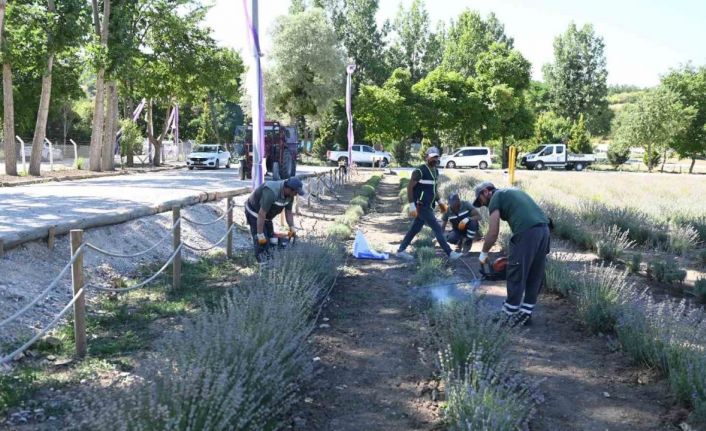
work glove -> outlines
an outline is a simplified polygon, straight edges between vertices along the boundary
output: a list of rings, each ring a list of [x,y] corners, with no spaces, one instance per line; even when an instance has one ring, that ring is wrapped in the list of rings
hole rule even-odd
[[[488,260],[488,253],[484,252],[481,252],[478,259],[481,264],[482,265],[483,265],[487,264]]]
[[[408,209],[408,213],[409,217],[414,218],[418,217],[417,216],[417,208],[416,203],[412,202],[413,203],[409,203]]]
[[[267,245],[267,239],[264,234],[265,233],[258,233],[257,236],[258,244],[262,246],[263,246]]]
[[[438,202],[438,206],[441,213],[446,213],[448,209],[447,205],[442,202]]]
[[[470,220],[469,218],[465,218],[459,222],[459,229],[462,230],[466,229],[467,224],[471,221]]]
[[[289,228],[288,235],[288,239],[290,239],[290,240],[296,237],[297,236],[296,229],[295,227],[291,226]]]

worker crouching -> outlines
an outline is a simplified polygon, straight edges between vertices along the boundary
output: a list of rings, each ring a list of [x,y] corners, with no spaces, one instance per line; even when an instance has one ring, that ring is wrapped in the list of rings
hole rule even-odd
[[[295,176],[286,180],[276,181],[266,181],[251,193],[245,205],[245,214],[253,239],[255,253],[257,260],[261,262],[271,256],[271,248],[278,243],[272,222],[273,218],[284,210],[286,222],[289,227],[289,239],[296,237],[296,230],[294,226],[294,216],[292,211],[293,201],[295,196],[304,194],[302,181]]]
[[[479,226],[480,214],[477,209],[470,202],[461,200],[459,195],[455,193],[449,197],[447,210],[442,217],[442,231],[445,231],[447,224],[451,223],[451,231],[446,235],[447,243],[456,245],[456,251],[467,252],[469,251],[474,240],[480,238]]]

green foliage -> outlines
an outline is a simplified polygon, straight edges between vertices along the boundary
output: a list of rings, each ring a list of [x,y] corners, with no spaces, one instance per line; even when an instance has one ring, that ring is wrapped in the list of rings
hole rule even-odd
[[[362,207],[356,205],[352,205],[347,208],[345,212],[342,216],[338,218],[338,222],[342,223],[346,225],[351,228],[355,227],[354,226],[364,214],[365,212]]]
[[[554,111],[561,117],[567,117],[571,122],[579,121],[579,115],[583,113],[586,117],[589,125],[607,109],[607,84],[607,70],[603,38],[595,34],[592,24],[586,24],[580,29],[572,22],[564,33],[556,37],[554,41],[554,63],[543,66],[544,78],[549,87]],[[606,133],[610,122],[599,127],[588,129],[592,134]]]
[[[630,158],[630,149],[627,147],[622,147],[615,142],[612,142],[609,147],[607,153],[607,159],[610,164],[616,168],[626,163]]]
[[[219,143],[220,141],[217,130],[214,127],[214,120],[215,122],[214,114],[211,108],[211,104],[205,101],[202,108],[201,113],[198,118],[198,130],[195,139],[198,144],[215,143]]]
[[[398,166],[404,167],[409,165],[411,155],[410,150],[410,146],[408,141],[400,141],[394,143],[392,147],[392,155],[394,159]]]
[[[129,119],[125,119],[120,121],[120,127],[122,130],[122,134],[120,140],[120,144],[121,156],[126,156],[130,154],[134,154],[142,149],[144,139],[140,130],[136,123],[135,123]]]
[[[689,172],[693,172],[694,161],[696,157],[702,157],[706,155],[706,66],[702,66],[697,69],[690,65],[685,65],[680,68],[672,70],[662,78],[662,85],[674,92],[681,103],[685,106],[689,106],[694,110],[692,119],[686,125],[679,137],[671,142],[670,147],[675,150],[680,157],[687,157],[693,159]]]
[[[700,261],[703,266],[706,266],[706,249],[702,249],[699,253],[699,257]]]
[[[328,227],[327,231],[327,235],[337,240],[346,240],[351,238],[352,232],[349,226],[340,222],[336,222]]]
[[[439,61],[441,57],[433,58],[440,53],[434,51],[435,35],[430,32],[431,25],[428,13],[423,0],[414,0],[406,11],[401,3],[392,25],[394,37],[389,50],[390,63],[396,67],[403,67],[410,71],[412,79],[415,83],[435,67],[435,63]]]
[[[695,248],[699,241],[699,235],[696,229],[690,225],[672,225],[670,228],[667,241],[665,245],[666,250],[675,255],[682,255],[686,252]]]
[[[434,245],[433,241],[435,236],[429,227],[425,226],[416,237],[414,243],[415,250],[419,248],[427,247],[433,249]]]
[[[552,111],[542,113],[538,116],[534,125],[534,141],[539,145],[551,143],[560,143],[569,137],[572,129],[570,122],[566,118],[560,117]]]
[[[338,48],[338,41],[334,30],[327,21],[324,11],[318,8],[310,8],[299,13],[280,17],[273,31],[272,66],[267,87],[268,99],[280,113],[296,118],[307,116],[321,118],[332,102],[333,96],[340,91],[341,73],[344,68],[342,55]]]
[[[352,206],[357,206],[364,210],[366,212],[368,211],[370,203],[369,204],[369,199],[363,196],[355,196],[350,202],[351,207]]]
[[[699,303],[706,304],[706,277],[699,277],[694,283],[694,288],[692,289],[692,293],[696,299]]]
[[[572,125],[569,136],[568,145],[569,151],[576,153],[581,153],[590,154],[594,152],[590,142],[590,137],[586,129],[586,126],[583,114],[579,114],[579,119]]]
[[[640,272],[641,268],[642,258],[642,254],[640,253],[633,253],[631,256],[630,260],[628,263],[628,268],[631,273],[636,274]]]
[[[601,233],[601,237],[597,242],[597,253],[600,258],[608,262],[613,262],[622,258],[626,250],[634,246],[634,241],[629,240],[628,231],[621,231],[616,225],[612,225],[608,229],[604,229]]]
[[[358,193],[361,196],[371,199],[375,196],[376,192],[374,187],[367,184],[366,184],[361,187],[361,188]]]
[[[485,20],[478,12],[467,9],[453,22],[449,28],[442,60],[442,67],[446,70],[456,71],[467,77],[476,75],[476,68],[480,55],[488,50],[493,43],[502,43],[512,48],[513,40],[505,34],[504,26],[492,12]]]
[[[616,129],[614,133],[614,139],[622,148],[641,147],[645,149],[645,163],[650,171],[659,162],[654,154],[658,154],[662,151],[684,132],[694,117],[695,111],[690,107],[685,107],[674,92],[665,87],[661,86],[646,93],[635,105],[631,105],[624,109],[616,119]]]
[[[75,162],[76,166],[76,169],[81,170],[85,170],[87,165],[86,164],[86,160],[83,158],[79,157]]]
[[[414,105],[411,76],[407,70],[397,68],[382,87],[371,85],[362,85],[355,107],[355,118],[365,126],[367,138],[388,148],[390,144],[405,141],[417,128],[417,123],[414,111]]]
[[[410,178],[408,177],[401,177],[399,183],[399,189],[401,190],[405,190],[405,192],[410,181]]]
[[[415,255],[418,261],[422,262],[425,261],[429,261],[436,258],[436,252],[433,247],[421,246],[415,246]]]
[[[647,271],[647,275],[651,278],[657,281],[669,284],[682,284],[687,275],[685,270],[679,268],[677,262],[673,259],[654,259],[649,265]]]
[[[662,159],[662,155],[656,150],[652,150],[651,153],[645,152],[643,155],[643,163],[647,166],[653,167],[658,165],[660,164]]]
[[[426,154],[429,148],[430,148],[435,145],[431,142],[431,140],[427,138],[423,138],[425,139],[422,139],[418,155],[422,160],[426,161]]]

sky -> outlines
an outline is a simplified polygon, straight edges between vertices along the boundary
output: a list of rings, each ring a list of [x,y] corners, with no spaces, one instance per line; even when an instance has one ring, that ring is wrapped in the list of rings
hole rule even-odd
[[[571,21],[580,26],[588,23],[593,25],[596,33],[604,39],[609,84],[629,84],[645,87],[657,85],[661,74],[688,62],[698,65],[706,65],[706,0],[594,0],[590,1],[560,0],[426,0],[426,4],[434,29],[438,20],[448,22],[455,18],[465,9],[477,10],[483,15],[493,12],[505,26],[506,33],[514,39],[516,48],[533,64],[533,79],[542,80],[541,66],[552,61],[554,38],[565,31]],[[236,48],[246,57],[249,53],[242,0],[215,0],[213,9],[208,14],[207,23],[214,31],[215,36],[223,45]],[[287,13],[290,0],[260,0],[259,14],[263,51],[266,56],[271,44],[270,31],[277,17]],[[379,0],[378,23],[394,18],[400,4],[407,9],[413,0]]]

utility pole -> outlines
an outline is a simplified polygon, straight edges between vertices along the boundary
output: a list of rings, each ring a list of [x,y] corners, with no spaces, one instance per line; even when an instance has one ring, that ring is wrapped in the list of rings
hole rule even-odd
[[[252,135],[253,153],[252,180],[252,186],[253,190],[264,182],[263,160],[262,160],[264,149],[264,110],[263,77],[261,66],[261,56],[259,34],[258,0],[252,0],[251,21],[253,48],[255,80],[255,90],[253,95],[252,114],[253,131]]]

